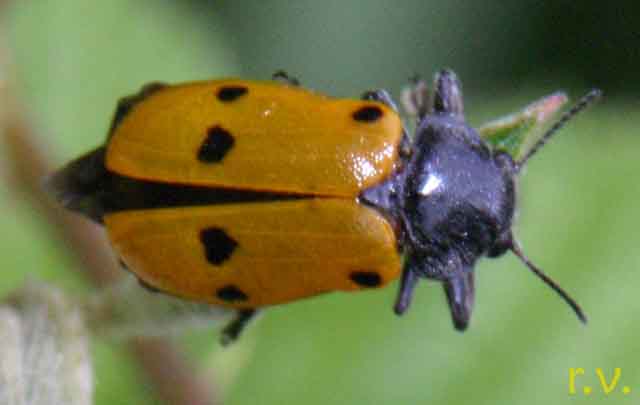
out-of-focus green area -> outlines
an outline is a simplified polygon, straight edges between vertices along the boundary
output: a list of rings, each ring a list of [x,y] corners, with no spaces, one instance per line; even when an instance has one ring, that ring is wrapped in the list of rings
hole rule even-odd
[[[638,130],[640,123],[637,72],[640,67],[637,5],[601,8],[597,2],[543,6],[531,0],[491,6],[429,1],[386,2],[372,1],[169,2],[117,0],[106,2],[61,1],[14,1],[0,18],[0,37],[11,49],[16,91],[50,154],[61,164],[103,141],[117,99],[152,80],[180,81],[229,76],[266,79],[277,69],[287,69],[306,85],[334,95],[354,96],[371,87],[387,87],[397,95],[401,86],[413,72],[429,76],[438,68],[450,67],[458,72],[466,88],[468,117],[472,125],[518,109],[530,101],[558,89],[568,89],[575,99],[593,85],[604,88],[605,101],[575,120],[531,162],[521,182],[518,234],[529,256],[579,299],[591,320],[587,327],[580,325],[567,306],[512,257],[482,261],[477,270],[477,305],[470,329],[464,335],[454,332],[439,284],[421,283],[410,313],[400,320],[391,311],[396,284],[383,291],[354,294],[333,294],[269,310],[235,347],[222,353],[213,331],[185,336],[184,344],[202,366],[213,367],[212,377],[220,385],[229,404],[411,404],[422,403],[447,404],[632,403],[640,394],[640,365],[635,318],[640,311],[640,240]],[[0,190],[1,294],[14,289],[29,277],[38,277],[66,287],[71,294],[88,294],[90,290],[67,270],[72,264],[61,241],[52,240],[50,228],[4,185]],[[150,385],[140,378],[118,344],[96,342],[97,404],[156,403]],[[595,369],[601,367],[610,385],[615,367],[622,371],[615,390],[605,395]],[[585,369],[576,379],[577,394],[569,395],[569,368]],[[593,388],[591,395],[582,393],[585,385]]]

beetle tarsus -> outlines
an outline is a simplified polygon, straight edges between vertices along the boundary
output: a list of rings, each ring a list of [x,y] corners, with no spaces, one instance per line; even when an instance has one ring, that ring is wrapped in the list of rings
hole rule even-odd
[[[282,70],[277,70],[272,76],[272,80],[276,81],[292,86],[296,87],[300,86],[300,81],[295,77],[289,75],[286,71]]]
[[[232,320],[225,326],[221,333],[220,341],[221,345],[226,346],[236,341],[250,321],[255,317],[258,311],[254,309],[242,309],[244,310],[239,310]]]

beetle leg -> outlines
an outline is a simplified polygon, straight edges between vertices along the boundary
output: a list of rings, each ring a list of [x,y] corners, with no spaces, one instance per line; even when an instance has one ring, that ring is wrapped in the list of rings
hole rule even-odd
[[[463,120],[464,114],[462,91],[462,86],[456,75],[453,71],[445,69],[439,72],[435,76],[434,84],[433,107],[435,113],[444,113],[449,114]]]
[[[145,85],[135,94],[124,97],[119,100],[108,132],[108,138],[110,138],[118,125],[131,110],[135,105],[143,101],[154,93],[168,86],[166,83],[160,82],[152,82]]]
[[[395,313],[398,315],[402,315],[409,308],[413,294],[413,292],[418,280],[418,275],[412,266],[410,261],[406,261],[404,266],[401,278],[400,285],[394,308]]]
[[[251,319],[253,319],[258,312],[257,310],[253,309],[243,309],[238,311],[234,317],[224,328],[221,333],[220,343],[224,346],[226,346],[236,341]]]
[[[389,92],[383,89],[375,89],[377,90],[366,91],[361,97],[362,100],[367,100],[376,101],[384,104],[390,108],[397,113],[399,112],[398,108],[395,102],[389,93]]]
[[[466,270],[461,273],[453,277],[443,281],[443,286],[450,309],[453,323],[455,328],[459,331],[463,331],[467,328],[473,308],[475,300],[474,271]]]
[[[283,83],[284,84],[296,87],[300,86],[300,82],[298,79],[294,77],[289,75],[286,71],[282,70],[277,70],[272,76],[272,80]]]
[[[414,75],[410,80],[410,84],[402,90],[400,100],[404,110],[409,116],[415,117],[417,124],[425,118],[430,112],[430,99],[427,84],[419,75]]]

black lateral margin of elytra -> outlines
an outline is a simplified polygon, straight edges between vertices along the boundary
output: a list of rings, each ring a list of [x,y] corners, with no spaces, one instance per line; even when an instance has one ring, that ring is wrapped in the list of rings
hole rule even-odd
[[[263,191],[232,189],[220,187],[207,187],[191,185],[164,183],[134,179],[109,172],[109,177],[105,180],[96,197],[99,207],[96,217],[92,217],[101,223],[101,216],[107,213],[130,210],[214,205],[255,202],[287,201],[315,197],[305,195],[285,193],[272,191]]]

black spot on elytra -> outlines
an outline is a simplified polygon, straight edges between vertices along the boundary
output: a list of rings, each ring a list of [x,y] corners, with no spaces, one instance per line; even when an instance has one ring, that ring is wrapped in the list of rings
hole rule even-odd
[[[200,232],[200,240],[204,247],[206,259],[210,263],[217,266],[229,259],[238,245],[238,243],[233,239],[221,228],[212,227],[204,229]]]
[[[235,141],[230,132],[219,126],[215,126],[208,130],[207,135],[198,152],[198,160],[204,163],[219,163],[234,145]]]
[[[229,102],[233,101],[242,96],[248,93],[248,88],[244,86],[227,86],[219,89],[217,95],[218,100],[225,102]]]
[[[244,292],[234,285],[228,285],[217,290],[216,295],[218,298],[227,302],[245,301],[249,298]]]
[[[373,122],[378,120],[384,114],[381,108],[377,106],[364,106],[354,112],[352,116],[354,120],[361,122]]]
[[[369,271],[354,271],[349,276],[352,281],[359,285],[363,287],[369,288],[376,287],[380,285],[382,281],[381,277],[378,273]]]

